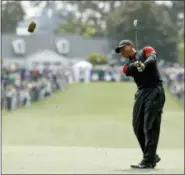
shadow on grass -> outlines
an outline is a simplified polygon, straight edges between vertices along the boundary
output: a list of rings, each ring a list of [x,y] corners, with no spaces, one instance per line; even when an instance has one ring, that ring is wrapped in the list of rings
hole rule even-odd
[[[153,169],[136,169],[128,168],[124,168],[122,169],[117,169],[111,170],[109,171],[113,173],[126,174],[170,174],[168,173],[173,174],[183,174],[184,172],[184,170],[174,169],[157,168]]]

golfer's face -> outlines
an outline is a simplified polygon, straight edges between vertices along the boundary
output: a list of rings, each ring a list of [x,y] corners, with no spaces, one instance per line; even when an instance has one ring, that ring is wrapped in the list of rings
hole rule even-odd
[[[126,57],[124,58],[129,58],[132,48],[132,46],[130,45],[126,45],[120,49],[120,52],[121,56]]]

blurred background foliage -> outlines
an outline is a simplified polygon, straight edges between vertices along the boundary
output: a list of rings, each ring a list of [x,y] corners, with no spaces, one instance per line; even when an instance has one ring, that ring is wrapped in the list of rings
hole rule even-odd
[[[171,5],[161,4],[152,1],[82,1],[30,1],[30,6],[35,7],[40,7],[41,11],[50,8],[61,18],[61,22],[57,23],[55,34],[63,35],[67,33],[83,35],[85,37],[107,37],[111,38],[110,43],[110,48],[114,48],[118,43],[121,40],[125,38],[135,41],[133,22],[134,19],[138,19],[138,29],[139,49],[146,45],[152,45],[158,52],[160,57],[164,60],[175,62],[177,61],[184,65],[184,1],[171,1]],[[23,7],[21,1],[2,1],[2,33],[8,33],[15,32],[18,22],[22,20],[25,16],[25,12]]]
[[[88,61],[94,65],[104,65],[108,63],[108,58],[101,54],[97,53],[93,53],[89,55],[88,60]]]

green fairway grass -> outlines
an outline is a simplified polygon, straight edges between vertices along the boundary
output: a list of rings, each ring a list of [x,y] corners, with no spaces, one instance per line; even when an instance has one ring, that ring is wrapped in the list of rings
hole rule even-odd
[[[54,94],[51,98],[35,103],[29,107],[17,109],[10,112],[3,112],[2,121],[2,137],[3,145],[14,145],[57,146],[75,146],[104,147],[117,148],[119,147],[138,148],[138,144],[132,130],[132,108],[134,101],[134,94],[136,90],[136,86],[133,83],[130,82],[126,83],[101,83],[75,84],[71,85],[62,92]],[[159,146],[162,148],[184,148],[184,110],[182,104],[167,92],[166,93],[166,103],[163,117],[160,141]]]

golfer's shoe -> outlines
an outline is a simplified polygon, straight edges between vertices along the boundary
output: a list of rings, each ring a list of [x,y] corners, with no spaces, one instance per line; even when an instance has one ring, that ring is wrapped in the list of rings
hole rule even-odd
[[[160,162],[161,158],[157,155],[156,156],[156,162],[154,163],[145,162],[144,160],[140,161],[142,162],[137,165],[131,165],[131,168],[140,169],[154,169],[155,168],[157,163]]]
[[[160,162],[161,158],[157,155],[156,156],[156,163]]]
[[[154,169],[156,165],[156,163],[153,163],[141,161],[142,162],[137,165],[131,165],[131,168],[136,169]]]

